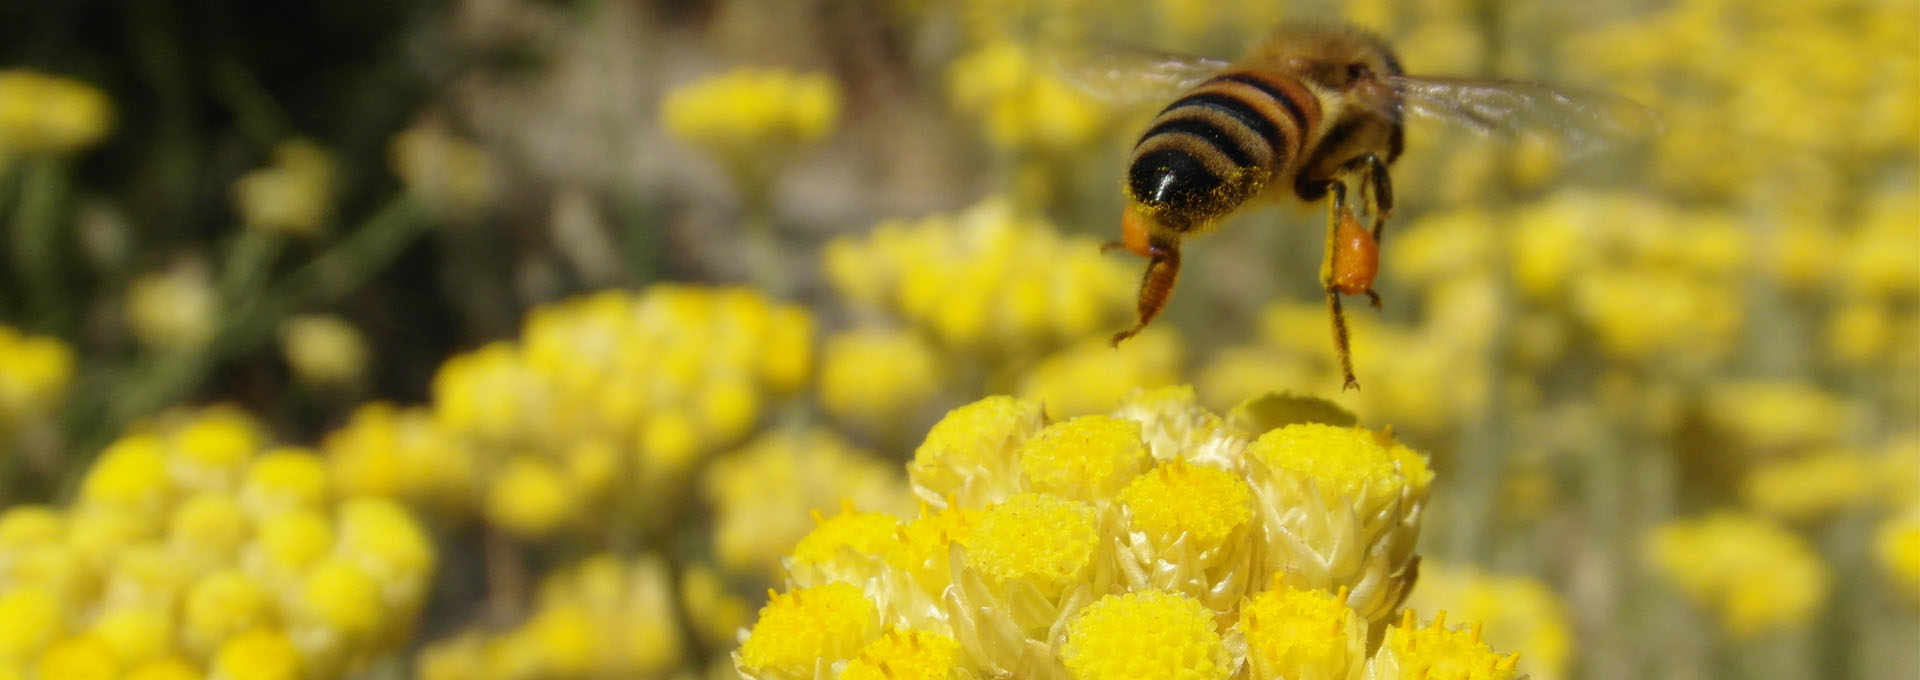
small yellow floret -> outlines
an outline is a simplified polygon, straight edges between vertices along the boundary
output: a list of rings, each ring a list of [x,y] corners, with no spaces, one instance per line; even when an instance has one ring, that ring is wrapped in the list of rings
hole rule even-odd
[[[0,594],[0,664],[28,659],[51,641],[64,628],[60,603],[55,593],[41,587],[27,585],[10,587]]]
[[[900,526],[899,520],[891,515],[876,512],[864,513],[844,512],[830,518],[819,519],[817,527],[796,545],[791,558],[798,563],[825,564],[838,561],[840,551],[844,549],[865,555],[877,555],[894,539]]]
[[[1120,501],[1130,513],[1132,528],[1146,532],[1155,542],[1165,545],[1184,536],[1195,550],[1207,550],[1219,545],[1235,530],[1252,518],[1251,490],[1242,477],[1212,466],[1191,464],[1175,458],[1139,476],[1120,493]]]
[[[1518,653],[1502,655],[1496,653],[1480,639],[1480,630],[1477,624],[1466,630],[1455,630],[1444,627],[1445,612],[1440,612],[1428,627],[1419,627],[1412,610],[1403,610],[1402,620],[1389,629],[1382,647],[1369,666],[1369,680],[1510,680],[1517,675]]]
[[[62,640],[51,645],[43,654],[38,665],[39,677],[43,679],[78,680],[114,680],[119,677],[120,669],[111,646],[99,638],[89,635],[81,635]]]
[[[378,585],[359,566],[334,558],[316,565],[306,578],[303,589],[304,603],[308,611],[320,622],[338,633],[357,639],[372,634],[380,623],[384,612]]]
[[[29,546],[49,544],[58,541],[64,530],[65,520],[57,510],[43,505],[17,505],[0,512],[0,551],[18,550]]]
[[[1347,494],[1362,494],[1368,502],[1397,495],[1405,488],[1424,489],[1434,476],[1422,457],[1404,447],[1362,428],[1309,423],[1291,425],[1266,433],[1249,446],[1247,456],[1261,460],[1273,470],[1291,472],[1312,480],[1329,501]]]
[[[117,441],[102,452],[89,470],[81,488],[81,500],[86,503],[102,503],[138,512],[156,512],[169,492],[165,454],[160,441],[151,435],[135,435]]]
[[[878,610],[858,587],[835,583],[773,595],[737,652],[737,660],[742,667],[763,677],[798,680],[815,678],[815,666],[823,666],[851,657],[879,633]]]
[[[1909,596],[1920,601],[1920,504],[1902,513],[1883,521],[1876,531],[1873,548],[1875,556],[1892,581]]]
[[[1742,485],[1743,496],[1757,511],[1786,520],[1805,520],[1873,502],[1878,472],[1874,461],[1856,452],[1834,451],[1763,464],[1750,472]]]
[[[188,592],[181,613],[183,639],[198,649],[212,649],[232,636],[272,623],[275,608],[269,592],[251,578],[240,571],[229,569],[211,573],[198,580]]]
[[[508,463],[495,479],[488,495],[487,508],[489,517],[511,531],[528,536],[544,536],[571,520],[579,499],[568,486],[565,478],[546,461],[529,456],[522,456]]]
[[[909,476],[923,497],[941,498],[967,490],[970,483],[978,483],[975,474],[984,472],[989,481],[1007,472],[1012,460],[1011,450],[1042,427],[1042,413],[1038,404],[1005,396],[991,396],[953,410],[932,427],[909,465]],[[962,503],[977,499],[962,498]]]
[[[1138,423],[1106,416],[1097,415],[1079,417],[1048,426],[1026,442],[1019,451],[1019,463],[1029,489],[1084,501],[1105,500],[1135,476],[1150,460]]]
[[[1060,657],[1074,680],[1129,680],[1137,678],[1154,678],[1164,680],[1224,680],[1231,671],[1227,652],[1214,625],[1214,615],[1198,601],[1184,595],[1157,591],[1144,591],[1120,595],[1108,595],[1088,606],[1070,623]]]
[[[233,554],[252,533],[251,525],[238,503],[225,493],[204,492],[190,497],[175,510],[170,523],[170,539],[189,554],[201,559],[221,560]]]
[[[247,470],[241,489],[242,500],[255,512],[317,507],[327,499],[329,491],[328,475],[325,461],[311,451],[303,448],[284,447],[271,450],[253,460]]]
[[[148,662],[134,667],[124,676],[124,680],[200,680],[204,676],[190,663],[180,658],[167,658]]]
[[[173,652],[174,623],[171,614],[163,609],[152,607],[121,607],[105,613],[94,623],[91,634],[106,642],[118,660],[130,664],[161,658]]]
[[[1344,603],[1346,598],[1315,589],[1300,589],[1278,585],[1256,596],[1242,608],[1236,627],[1247,644],[1247,659],[1255,677],[1301,680],[1339,680],[1347,678],[1365,662],[1366,637],[1358,616]]]
[[[327,519],[316,511],[303,509],[279,513],[263,521],[260,525],[255,547],[268,566],[285,573],[303,569],[331,549],[334,537],[333,528]]]
[[[207,680],[298,680],[301,676],[301,664],[298,651],[284,633],[271,630],[255,630],[235,637],[223,644],[214,657]]]
[[[957,667],[959,650],[958,643],[949,637],[933,632],[889,628],[880,636],[862,648],[841,674],[838,680],[949,680]]]
[[[967,567],[998,581],[1025,580],[1037,586],[1045,593],[1056,593],[1069,582],[1078,577],[1091,561],[1099,536],[1092,510],[1087,504],[1042,494],[1025,493],[1015,495],[985,511],[965,541]]]

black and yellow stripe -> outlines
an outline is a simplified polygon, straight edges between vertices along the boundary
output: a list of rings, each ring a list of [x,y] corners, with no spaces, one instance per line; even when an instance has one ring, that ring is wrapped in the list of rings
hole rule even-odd
[[[1305,138],[1322,113],[1319,103],[1303,85],[1289,78],[1240,71],[1224,73],[1206,81],[1162,110],[1136,145],[1130,160],[1127,182],[1133,199],[1151,208],[1159,208],[1170,228],[1187,231],[1227,213],[1257,193],[1264,184],[1301,156]]]

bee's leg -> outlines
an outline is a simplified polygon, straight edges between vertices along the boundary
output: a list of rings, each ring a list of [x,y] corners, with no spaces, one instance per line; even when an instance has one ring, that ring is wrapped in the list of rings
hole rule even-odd
[[[1392,211],[1394,202],[1391,179],[1387,165],[1379,156],[1370,153],[1363,156],[1374,195],[1372,235],[1377,246],[1381,242],[1385,222]]]
[[[1345,185],[1337,180],[1327,183],[1332,197],[1321,279],[1328,303],[1336,354],[1344,379],[1343,389],[1355,389],[1359,387],[1352,366],[1348,333],[1339,292],[1334,280],[1333,258],[1338,246],[1336,232],[1343,216],[1348,209]]]
[[[1138,320],[1134,326],[1113,336],[1111,342],[1115,346],[1145,329],[1164,307],[1176,282],[1180,266],[1180,256],[1177,242],[1155,238],[1151,240],[1147,248],[1150,260],[1142,280],[1138,296]]]

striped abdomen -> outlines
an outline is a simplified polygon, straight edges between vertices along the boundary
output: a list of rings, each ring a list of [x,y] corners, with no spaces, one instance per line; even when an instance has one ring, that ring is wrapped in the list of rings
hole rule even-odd
[[[1135,146],[1126,179],[1133,199],[1156,210],[1166,225],[1184,232],[1224,215],[1259,192],[1266,183],[1300,156],[1304,137],[1321,115],[1319,103],[1306,88],[1292,78],[1237,71],[1220,74],[1198,86],[1162,110]]]

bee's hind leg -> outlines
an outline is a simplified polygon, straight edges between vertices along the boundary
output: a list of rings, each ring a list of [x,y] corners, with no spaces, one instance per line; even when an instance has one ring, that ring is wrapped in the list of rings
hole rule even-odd
[[[1149,262],[1141,283],[1138,296],[1138,320],[1134,326],[1113,336],[1111,341],[1114,346],[1144,330],[1164,307],[1176,282],[1180,266],[1180,254],[1177,242],[1155,238],[1151,240],[1147,247]]]
[[[1327,183],[1332,198],[1321,275],[1321,279],[1328,303],[1333,336],[1337,358],[1344,380],[1343,389],[1358,389],[1359,386],[1352,367],[1348,329],[1346,324],[1339,290],[1334,281],[1334,256],[1338,245],[1336,235],[1340,222],[1349,209],[1347,205],[1346,186],[1338,180]],[[1377,306],[1378,302],[1377,296],[1368,291]]]

